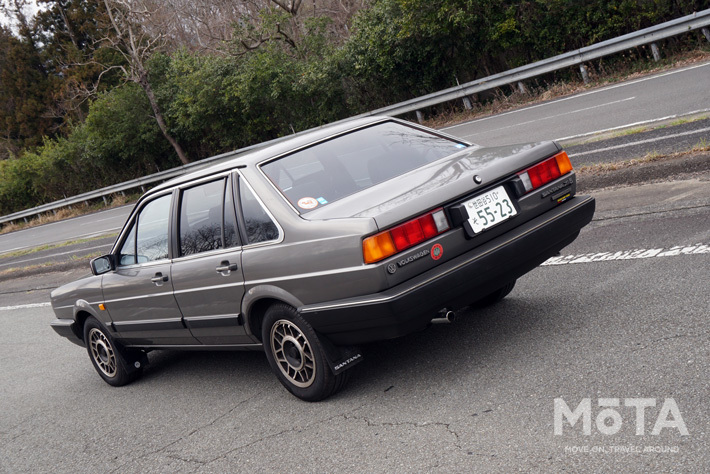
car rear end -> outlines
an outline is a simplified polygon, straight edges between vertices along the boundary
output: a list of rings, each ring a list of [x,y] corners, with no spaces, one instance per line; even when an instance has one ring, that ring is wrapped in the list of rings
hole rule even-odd
[[[352,297],[304,304],[298,311],[314,328],[337,344],[352,344],[397,337],[425,327],[438,313],[459,308],[482,298],[525,274],[573,241],[582,227],[591,221],[594,211],[594,198],[576,196],[576,178],[568,157],[554,142],[482,149],[436,133],[436,140],[451,141],[451,151],[446,155],[446,143],[441,143],[443,156],[432,156],[425,162],[384,173],[385,179],[375,178],[376,168],[370,163],[387,159],[363,153],[359,159],[368,162],[369,182],[362,178],[363,188],[340,197],[295,194],[287,197],[304,219],[335,222],[341,218],[369,218],[376,221],[378,232],[362,236],[362,265],[384,283],[378,291],[360,295],[355,287]],[[388,148],[393,142],[413,144],[413,153],[427,145],[419,133],[431,132],[397,122],[389,121],[395,125],[386,131]],[[417,131],[411,139],[404,130],[396,139],[391,138],[398,127],[409,127]],[[270,178],[279,186],[273,166]],[[300,163],[301,172],[312,165]]]

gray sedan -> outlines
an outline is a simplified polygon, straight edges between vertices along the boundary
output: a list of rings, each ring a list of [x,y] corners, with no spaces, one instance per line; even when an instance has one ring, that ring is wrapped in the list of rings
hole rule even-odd
[[[486,148],[393,118],[367,118],[318,130],[234,158],[158,186],[140,198],[109,254],[91,261],[92,276],[58,288],[50,295],[57,318],[51,325],[57,333],[85,347],[98,374],[110,385],[121,386],[139,377],[153,349],[263,350],[277,378],[294,395],[308,401],[321,400],[342,388],[355,365],[362,359],[360,344],[407,335],[436,322],[450,321],[456,309],[472,304],[492,304],[509,294],[516,280],[573,241],[594,214],[594,198],[576,195],[576,177],[566,153],[555,142]]]

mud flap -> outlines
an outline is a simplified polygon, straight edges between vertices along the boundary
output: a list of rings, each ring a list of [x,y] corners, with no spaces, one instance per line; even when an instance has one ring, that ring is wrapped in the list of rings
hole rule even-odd
[[[132,374],[137,371],[141,370],[148,365],[148,360],[147,355],[143,350],[128,349],[119,344],[115,343],[113,344],[122,357],[120,360],[128,374]]]
[[[318,334],[319,340],[324,350],[327,361],[332,372],[337,375],[353,367],[363,360],[363,356],[359,347],[355,346],[336,346],[325,336]]]

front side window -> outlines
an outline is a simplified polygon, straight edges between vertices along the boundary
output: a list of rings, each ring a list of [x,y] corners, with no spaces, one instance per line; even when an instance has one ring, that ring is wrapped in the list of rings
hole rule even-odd
[[[165,195],[146,204],[139,213],[122,245],[118,255],[119,265],[130,265],[138,263],[144,263],[168,258],[169,214],[170,216],[171,195]]]
[[[305,213],[443,158],[466,148],[466,144],[396,122],[383,122],[336,137],[262,165],[261,169],[295,208],[301,213]]]
[[[179,234],[180,238],[180,255],[185,256],[237,245],[237,235],[235,221],[235,215],[230,194],[225,192],[226,179],[222,179],[192,187],[183,191],[180,206]]]

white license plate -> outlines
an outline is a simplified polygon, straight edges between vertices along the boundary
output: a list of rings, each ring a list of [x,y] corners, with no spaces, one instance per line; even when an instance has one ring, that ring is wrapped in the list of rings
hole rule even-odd
[[[490,191],[479,195],[464,203],[469,216],[468,221],[472,230],[476,234],[486,229],[496,225],[516,215],[517,211],[503,186],[500,186]]]

